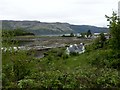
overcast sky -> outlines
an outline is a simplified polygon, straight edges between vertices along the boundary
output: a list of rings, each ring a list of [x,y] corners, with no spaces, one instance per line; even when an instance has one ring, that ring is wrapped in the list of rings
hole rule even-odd
[[[118,1],[120,0],[0,0],[0,20],[37,20],[43,22],[67,22],[71,24],[80,25],[89,25],[102,26],[107,26],[107,22],[105,16],[106,15],[112,16],[111,15],[113,10],[117,12],[118,8]]]

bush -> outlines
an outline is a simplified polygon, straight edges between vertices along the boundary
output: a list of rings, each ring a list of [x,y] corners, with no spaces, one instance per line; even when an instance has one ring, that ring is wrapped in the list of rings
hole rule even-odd
[[[119,58],[120,54],[120,53],[118,53],[111,49],[107,49],[109,50],[97,50],[94,54],[94,52],[93,50],[91,53],[93,52],[93,54],[92,54],[89,56],[87,57],[91,59],[89,61],[93,66],[102,67],[106,67],[118,69],[120,68],[119,64],[120,66],[120,58],[119,60],[120,56]]]
[[[101,74],[96,80],[97,86],[105,88],[118,88],[120,83],[119,80],[120,82],[120,78],[117,70],[110,69],[104,68],[106,69],[101,69],[101,73],[99,74]]]
[[[45,71],[36,73],[32,73],[32,75],[27,78],[34,78],[34,83],[35,87],[40,88],[59,88],[57,89],[62,88],[79,88],[77,89],[82,88],[114,88],[119,87],[120,83],[119,80],[120,78],[118,74],[118,71],[114,69],[104,68],[99,68],[101,69],[95,68],[89,68],[89,69],[87,68],[75,67],[78,68],[71,72],[65,72],[58,70],[53,71],[52,69],[52,71],[48,70],[50,71]],[[27,83],[29,83],[28,81]]]
[[[34,80],[30,79],[23,79],[19,81],[18,82],[18,88],[28,88],[26,89],[30,88],[34,88]]]
[[[47,53],[44,53],[45,57],[49,59],[47,60],[51,60],[49,61],[54,60],[63,60],[68,58],[68,56],[65,52],[65,48],[57,48],[49,50]]]
[[[111,46],[113,47],[110,47],[114,50],[120,50],[120,21],[119,16],[116,16],[118,15],[114,12],[113,12],[111,17],[110,17],[106,15],[107,21],[109,21],[109,26],[111,37]]]
[[[23,51],[20,51],[16,52],[11,52],[3,53],[2,56],[2,63],[3,61],[2,70],[3,68],[2,72],[6,78],[6,79],[3,83],[3,87],[9,87],[13,88],[14,86],[15,85],[11,86],[10,87],[10,83],[12,84],[13,82],[13,84],[22,79],[24,79],[25,76],[30,75],[31,67],[32,69],[31,65],[32,67],[32,61],[31,63],[32,58],[29,56],[27,56],[27,52]],[[7,83],[9,84],[6,84]]]
[[[105,47],[106,43],[106,39],[104,34],[102,33],[98,36],[100,37],[97,37],[93,43],[93,48],[94,50]]]

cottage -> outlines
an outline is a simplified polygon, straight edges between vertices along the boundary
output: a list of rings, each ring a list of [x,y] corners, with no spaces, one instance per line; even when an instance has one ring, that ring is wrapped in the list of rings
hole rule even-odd
[[[69,45],[71,46],[67,47],[66,52],[66,54],[70,55],[68,54],[73,53],[79,53],[80,54],[85,52],[85,47],[83,43],[78,44],[80,45],[75,44],[73,45]]]

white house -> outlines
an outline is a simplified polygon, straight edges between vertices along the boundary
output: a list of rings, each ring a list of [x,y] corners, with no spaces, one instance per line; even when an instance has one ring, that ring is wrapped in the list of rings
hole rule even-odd
[[[66,54],[70,55],[68,54],[73,53],[79,53],[80,54],[85,52],[85,47],[83,43],[78,44],[80,45],[75,44],[73,45],[69,45],[71,46],[67,47],[66,52]]]

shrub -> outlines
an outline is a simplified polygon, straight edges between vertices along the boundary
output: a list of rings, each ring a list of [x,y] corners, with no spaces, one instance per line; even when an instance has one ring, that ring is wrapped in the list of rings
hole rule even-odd
[[[110,30],[111,38],[111,46],[113,47],[110,47],[114,50],[120,50],[120,20],[116,13],[114,12],[113,12],[111,17],[110,17],[106,15],[107,21],[109,21],[109,25],[108,25]]]
[[[18,88],[28,88],[26,89],[30,88],[33,88],[34,86],[34,80],[30,79],[23,79],[19,81],[18,82]]]
[[[89,56],[87,57],[91,59],[89,61],[93,66],[102,67],[106,67],[118,69],[120,68],[119,64],[120,66],[120,58],[119,60],[120,56],[119,58],[120,54],[120,53],[118,53],[111,49],[105,50],[101,50],[103,49],[99,50],[97,50],[94,54],[94,52],[93,50],[91,53],[93,52],[93,54],[92,54]]]
[[[3,63],[2,68],[3,69],[2,72],[4,75],[5,76],[7,76],[5,82],[3,79],[4,83],[3,81],[3,87],[9,87],[13,88],[14,86],[13,84],[17,81],[23,79],[24,79],[24,77],[30,74],[30,71],[32,67],[31,68],[32,64],[32,61],[31,63],[32,58],[29,56],[26,55],[28,54],[24,51],[21,51],[17,52],[11,52],[3,53],[2,56]],[[12,84],[7,84],[6,86],[6,83],[10,83]]]

